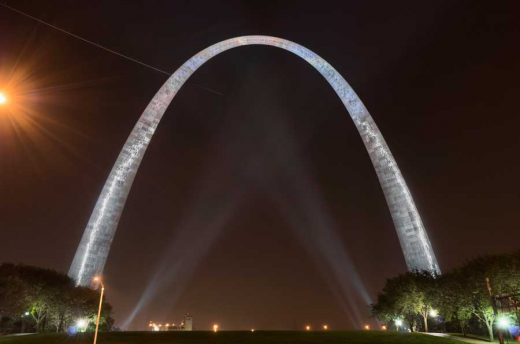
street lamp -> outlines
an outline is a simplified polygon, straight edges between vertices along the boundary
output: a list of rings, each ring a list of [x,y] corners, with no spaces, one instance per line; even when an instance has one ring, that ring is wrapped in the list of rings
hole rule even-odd
[[[397,328],[398,333],[400,331],[400,327],[403,325],[403,321],[401,319],[397,319],[395,320],[395,324]]]
[[[6,94],[6,93],[0,91],[0,105],[4,105],[8,103],[8,98]]]
[[[438,310],[432,308],[429,312],[430,317],[435,318],[439,315],[439,314]]]
[[[79,332],[85,332],[88,325],[88,321],[87,320],[82,318],[83,319],[78,319],[76,322],[76,327]]]
[[[93,344],[96,344],[97,342],[98,331],[102,307],[103,298],[104,292],[104,285],[102,280],[100,276],[96,276],[95,278],[94,276],[93,282],[100,285],[101,286],[101,290],[99,302],[98,312],[96,322],[95,332],[94,337]]]
[[[504,316],[500,316],[497,320],[497,326],[498,328],[503,330],[508,329],[511,324],[510,325],[510,320],[508,317]]]

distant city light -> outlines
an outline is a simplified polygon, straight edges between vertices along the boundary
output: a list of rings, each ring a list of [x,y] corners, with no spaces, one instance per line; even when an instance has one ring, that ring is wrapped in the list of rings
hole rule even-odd
[[[255,332],[255,329],[253,328],[252,327],[251,332]]]
[[[4,92],[0,92],[0,105],[4,105],[8,103],[8,99],[7,95]]]
[[[381,330],[386,331],[387,330],[387,326],[386,325],[382,325],[381,328]]]
[[[370,325],[366,324],[364,326],[364,330],[370,330]]]
[[[219,325],[218,324],[214,324],[212,328],[213,328],[213,332],[216,332],[214,333],[218,332],[219,328]]]
[[[430,317],[434,318],[438,316],[439,315],[438,310],[434,309],[431,309],[429,312]]]
[[[310,325],[306,325],[305,328],[306,331],[310,331],[311,330],[311,326]]]
[[[323,330],[327,331],[328,330],[328,326],[329,325],[325,324],[322,326]]]
[[[508,329],[511,324],[510,320],[508,317],[504,316],[500,316],[497,320],[497,327],[501,329]]]

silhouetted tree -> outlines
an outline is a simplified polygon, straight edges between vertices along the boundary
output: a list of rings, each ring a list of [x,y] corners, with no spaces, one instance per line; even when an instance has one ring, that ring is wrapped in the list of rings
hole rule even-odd
[[[67,276],[52,270],[23,265],[4,264],[0,266],[0,315],[15,321],[26,319],[21,317],[28,311],[33,321],[36,331],[44,332],[51,328],[57,332],[64,331],[78,319],[83,318],[93,323],[97,314],[99,295],[96,291],[82,287],[75,287],[73,281]],[[102,317],[100,322],[103,329],[109,329],[113,321],[110,317],[111,308],[108,303],[104,303]]]
[[[429,272],[409,272],[387,280],[382,292],[378,297],[377,303],[372,306],[372,311],[374,315],[380,319],[387,321],[401,317],[408,322],[411,331],[415,331],[417,326],[416,321],[418,317],[422,319],[424,332],[428,332],[428,321],[427,323],[428,314],[432,307],[434,301],[435,283],[434,277]]]

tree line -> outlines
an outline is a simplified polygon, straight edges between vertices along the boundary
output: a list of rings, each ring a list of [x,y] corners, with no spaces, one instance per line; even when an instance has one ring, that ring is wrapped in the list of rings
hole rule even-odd
[[[70,330],[88,331],[94,328],[99,302],[99,293],[89,288],[76,286],[73,280],[66,275],[53,270],[30,266],[5,263],[0,265],[0,333],[35,332],[62,332]],[[113,323],[110,304],[104,302],[100,322],[100,330],[109,330]]]
[[[520,320],[519,307],[509,307],[505,310],[497,306],[497,298],[508,301],[510,306],[519,300],[520,286],[520,251],[511,254],[491,255],[476,258],[459,267],[438,276],[422,271],[409,272],[387,280],[385,285],[372,308],[373,315],[388,326],[405,327],[411,331],[421,330],[428,333],[430,326],[435,326],[436,330],[461,333],[486,334],[492,341],[497,329],[501,327],[513,329],[511,325],[518,324]]]

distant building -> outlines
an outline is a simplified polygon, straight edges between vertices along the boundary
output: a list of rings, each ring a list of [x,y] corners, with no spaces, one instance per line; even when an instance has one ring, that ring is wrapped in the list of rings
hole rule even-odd
[[[183,320],[184,326],[184,331],[192,331],[193,329],[193,317],[188,313],[184,315],[184,322]]]
[[[180,324],[173,323],[156,323],[152,321],[149,322],[148,326],[151,331],[192,331],[193,329],[193,318],[188,312],[186,315],[185,313],[183,320]]]

